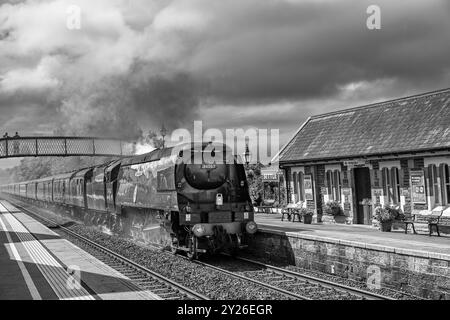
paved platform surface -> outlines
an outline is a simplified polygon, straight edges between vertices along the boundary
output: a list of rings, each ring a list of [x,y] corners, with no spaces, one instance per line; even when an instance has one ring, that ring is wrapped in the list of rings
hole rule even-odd
[[[305,224],[301,222],[281,221],[281,214],[255,214],[255,220],[258,226],[261,231],[268,231],[285,232],[289,235],[303,238],[333,242],[338,242],[361,247],[371,248],[376,250],[393,251],[403,254],[414,255],[422,257],[433,257],[450,261],[450,237],[446,236],[437,237],[437,235],[429,236],[426,234],[404,234],[404,231],[383,232],[370,226],[362,225],[319,224]]]
[[[126,277],[60,236],[34,219],[22,212],[3,199],[0,203],[0,300],[55,300],[59,299],[104,300],[126,299],[139,300],[150,300],[161,298],[152,292],[140,290]]]

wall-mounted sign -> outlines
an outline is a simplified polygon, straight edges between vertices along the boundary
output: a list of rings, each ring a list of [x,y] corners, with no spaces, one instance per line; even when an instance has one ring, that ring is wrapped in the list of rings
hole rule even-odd
[[[262,178],[264,182],[278,182],[279,178],[279,176],[281,173],[280,171],[272,169],[262,169],[261,172]]]
[[[424,174],[423,170],[411,170],[410,173],[410,179],[412,188],[411,191],[411,199],[413,203],[421,204],[425,204],[426,202],[425,183]]]
[[[313,189],[312,180],[312,176],[310,175],[305,175],[304,177],[304,181],[305,199],[308,200],[314,200]]]
[[[351,188],[342,188],[342,192],[344,203],[344,211],[347,213],[351,211],[351,198],[352,192]]]
[[[383,189],[381,188],[373,188],[372,191],[374,197],[378,197],[377,196],[379,197],[383,196]]]
[[[369,162],[370,161],[366,160],[357,159],[355,160],[344,161],[344,166],[346,166],[350,168],[355,167],[363,167],[369,164]]]

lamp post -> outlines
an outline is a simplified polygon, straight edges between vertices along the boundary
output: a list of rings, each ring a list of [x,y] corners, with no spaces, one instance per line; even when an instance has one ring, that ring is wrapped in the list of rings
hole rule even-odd
[[[162,146],[163,149],[165,146],[165,137],[167,133],[167,131],[163,124],[160,130],[160,133],[163,139]]]
[[[244,154],[245,165],[246,163],[246,168],[248,169],[251,158],[251,154],[249,150],[248,144],[246,144],[245,154],[244,152],[243,156]]]

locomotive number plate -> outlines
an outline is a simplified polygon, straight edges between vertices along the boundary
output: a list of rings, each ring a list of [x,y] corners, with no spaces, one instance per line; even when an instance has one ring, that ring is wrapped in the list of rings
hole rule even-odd
[[[191,221],[191,215],[190,214],[186,214],[186,221]]]
[[[244,212],[244,219],[248,219],[249,217],[249,213],[248,212]]]
[[[216,164],[202,164],[201,167],[201,169],[214,169],[216,168]]]

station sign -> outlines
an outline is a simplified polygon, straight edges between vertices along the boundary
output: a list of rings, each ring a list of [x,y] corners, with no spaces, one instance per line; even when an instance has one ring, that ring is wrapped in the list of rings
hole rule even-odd
[[[356,160],[351,160],[345,161],[343,162],[344,166],[346,166],[350,168],[355,167],[363,167],[369,164],[369,162],[368,160],[358,159],[354,159]]]
[[[261,169],[261,173],[263,181],[266,182],[277,182],[279,181],[279,177],[281,174],[280,170],[268,169]]]

